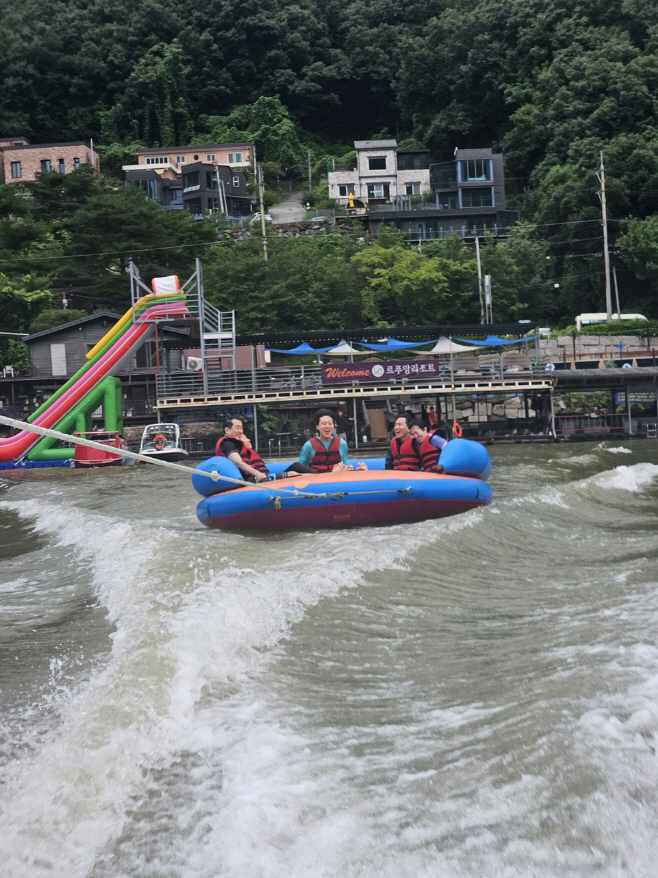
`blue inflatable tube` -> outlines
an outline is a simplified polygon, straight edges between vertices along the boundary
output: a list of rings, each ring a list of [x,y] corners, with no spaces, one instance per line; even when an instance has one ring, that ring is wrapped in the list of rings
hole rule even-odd
[[[446,456],[445,473],[439,474],[411,471],[384,470],[384,458],[368,460],[368,471],[298,475],[281,480],[240,487],[202,474],[213,473],[233,479],[240,479],[240,470],[225,457],[215,457],[200,464],[192,477],[194,488],[205,498],[197,506],[197,516],[200,522],[211,528],[234,529],[274,529],[320,527],[339,527],[413,522],[452,515],[489,504],[492,500],[492,492],[485,480],[491,472],[491,463],[486,448],[468,440],[452,440],[453,450]],[[270,469],[284,470],[288,464],[279,462]],[[442,463],[448,446],[441,455]]]

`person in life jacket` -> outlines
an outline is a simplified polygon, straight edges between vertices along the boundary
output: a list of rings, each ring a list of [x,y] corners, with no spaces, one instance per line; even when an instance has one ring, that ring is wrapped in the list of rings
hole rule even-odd
[[[245,480],[260,482],[270,478],[278,479],[292,477],[300,474],[314,472],[310,468],[294,463],[283,472],[275,475],[270,473],[261,457],[252,449],[250,440],[244,435],[243,424],[241,420],[237,418],[227,417],[224,423],[224,435],[217,443],[215,452],[217,456],[224,456],[231,460],[242,473]]]
[[[410,428],[411,435],[419,444],[419,452],[422,469],[426,472],[442,473],[444,470],[443,466],[439,463],[440,454],[447,441],[437,430],[430,431],[422,420],[416,419],[411,423]]]
[[[355,468],[348,461],[348,448],[345,440],[335,435],[335,426],[334,417],[331,411],[327,409],[321,409],[316,412],[315,419],[316,430],[318,435],[307,441],[301,449],[299,460],[300,464],[308,466],[317,473],[351,471]],[[367,469],[365,463],[359,463],[356,469],[363,470]]]
[[[410,433],[410,420],[404,415],[396,419],[393,430],[394,433],[385,462],[385,468],[399,470],[421,470],[420,446]]]

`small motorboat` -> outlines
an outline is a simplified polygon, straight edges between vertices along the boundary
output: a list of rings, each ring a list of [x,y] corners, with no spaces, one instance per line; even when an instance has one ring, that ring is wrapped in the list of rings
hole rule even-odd
[[[73,467],[78,468],[92,468],[110,466],[121,466],[124,462],[125,458],[110,451],[111,448],[120,448],[126,451],[128,447],[125,440],[118,431],[102,431],[96,430],[92,432],[75,432],[74,436],[97,442],[108,447],[107,451],[76,444],[73,461]]]
[[[181,446],[180,431],[178,424],[168,423],[148,424],[143,431],[139,453],[146,456],[172,462],[188,459],[188,452]]]
[[[469,440],[454,439],[447,444],[441,454],[442,474],[417,471],[385,470],[384,459],[368,459],[368,470],[302,475],[264,483],[233,488],[232,483],[212,479],[212,473],[239,480],[241,475],[237,467],[225,457],[214,457],[196,467],[209,476],[196,472],[192,477],[193,487],[205,498],[197,505],[197,519],[207,527],[225,529],[281,529],[327,527],[334,528],[415,522],[449,516],[490,504],[493,493],[486,481],[492,471],[488,451],[480,444]],[[268,465],[272,473],[281,470],[286,464]]]

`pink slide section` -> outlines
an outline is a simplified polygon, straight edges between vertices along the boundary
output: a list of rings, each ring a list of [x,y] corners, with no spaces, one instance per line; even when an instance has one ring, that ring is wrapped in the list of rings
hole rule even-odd
[[[82,377],[33,422],[37,425],[48,428],[55,428],[60,419],[106,376],[116,374],[148,338],[152,332],[154,323],[161,314],[169,319],[173,317],[184,317],[189,315],[185,302],[155,304],[138,317],[136,321],[103,356],[88,369]],[[7,463],[21,459],[42,437],[29,431],[22,431],[14,436],[0,440],[0,462]]]

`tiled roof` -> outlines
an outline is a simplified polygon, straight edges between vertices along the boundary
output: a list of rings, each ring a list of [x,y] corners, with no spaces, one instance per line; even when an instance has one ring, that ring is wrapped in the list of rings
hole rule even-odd
[[[393,149],[397,148],[397,140],[366,140],[364,141],[355,141],[354,144],[356,150],[365,149]]]

